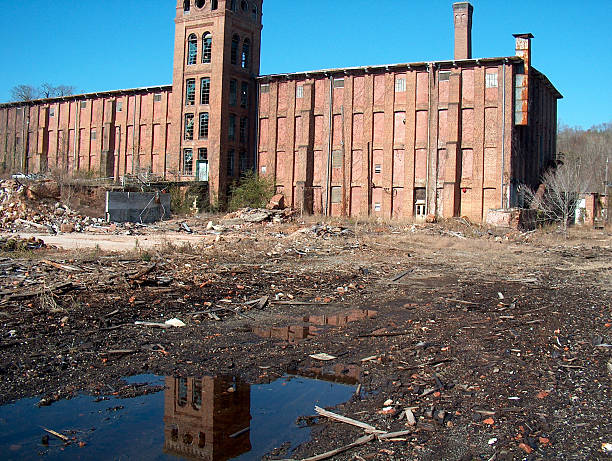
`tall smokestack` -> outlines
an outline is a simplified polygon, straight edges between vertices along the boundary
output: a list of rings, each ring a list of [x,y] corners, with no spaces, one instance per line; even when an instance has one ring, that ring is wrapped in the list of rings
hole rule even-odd
[[[453,4],[455,36],[454,60],[472,59],[472,45],[471,34],[472,24],[473,6],[468,2],[459,2]]]

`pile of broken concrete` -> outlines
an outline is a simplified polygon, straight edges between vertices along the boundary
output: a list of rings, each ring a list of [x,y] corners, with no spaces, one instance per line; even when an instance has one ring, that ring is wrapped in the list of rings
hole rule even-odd
[[[25,184],[15,180],[0,181],[0,230],[9,232],[20,231],[48,232],[52,233],[65,232],[80,232],[85,230],[88,226],[100,223],[104,220],[80,215],[66,205],[58,201],[60,194],[59,185],[54,181],[37,181],[30,184]]]

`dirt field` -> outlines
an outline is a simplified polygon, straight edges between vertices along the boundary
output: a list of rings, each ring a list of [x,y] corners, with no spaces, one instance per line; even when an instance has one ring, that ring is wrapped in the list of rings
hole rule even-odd
[[[612,443],[611,377],[612,309],[612,237],[603,231],[583,232],[567,241],[552,234],[489,232],[460,222],[427,226],[339,223],[327,227],[298,222],[238,225],[233,221],[215,234],[198,235],[209,219],[188,221],[193,234],[177,234],[164,230],[136,236],[94,236],[80,233],[76,249],[65,242],[75,236],[41,237],[49,244],[73,248],[0,253],[0,359],[2,404],[24,396],[43,396],[41,405],[85,391],[96,395],[119,389],[129,395],[135,390],[120,384],[121,377],[144,373],[187,376],[238,375],[255,384],[292,372],[361,384],[360,392],[345,404],[330,410],[388,432],[407,431],[394,441],[374,440],[340,454],[333,459],[493,460],[498,459],[610,459],[602,444]],[[290,456],[303,458],[347,445],[365,434],[361,428],[320,417],[307,419],[314,429],[312,440]],[[162,323],[175,317],[187,325],[182,327],[135,325],[137,321]],[[117,241],[122,253],[108,253],[105,241]],[[325,362],[309,357],[322,352],[335,357]],[[270,458],[287,457],[280,447]],[[416,421],[407,422],[407,408]]]

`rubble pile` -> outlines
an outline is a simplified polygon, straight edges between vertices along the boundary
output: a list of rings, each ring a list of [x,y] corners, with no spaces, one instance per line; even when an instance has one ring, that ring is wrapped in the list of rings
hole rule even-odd
[[[100,218],[94,218],[80,215],[66,205],[56,201],[59,197],[59,186],[51,181],[45,182],[37,182],[27,186],[15,180],[0,181],[0,230],[11,231],[31,229],[53,233],[64,232],[83,232],[89,225],[105,222]]]
[[[289,220],[297,213],[293,210],[288,208],[283,210],[273,209],[265,209],[243,208],[224,216],[223,220],[238,220],[249,223],[260,223],[269,221],[275,223],[281,223]]]
[[[42,239],[38,239],[34,237],[27,239],[11,237],[10,238],[4,237],[0,237],[0,251],[10,252],[13,251],[19,251],[34,250],[39,249],[46,248],[46,244]]]

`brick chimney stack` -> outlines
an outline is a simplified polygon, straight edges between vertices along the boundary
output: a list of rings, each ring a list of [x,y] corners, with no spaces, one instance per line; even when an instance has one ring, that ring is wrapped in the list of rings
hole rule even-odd
[[[459,2],[453,4],[455,35],[454,60],[472,59],[472,43],[471,34],[472,24],[473,6],[468,2]]]

